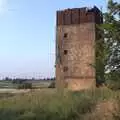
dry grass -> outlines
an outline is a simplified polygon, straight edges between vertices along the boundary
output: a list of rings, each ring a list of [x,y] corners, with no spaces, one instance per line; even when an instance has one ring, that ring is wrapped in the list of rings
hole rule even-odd
[[[96,89],[95,91],[91,90],[87,91],[83,91],[71,92],[66,90],[60,93],[55,90],[57,89],[48,89],[36,90],[23,94],[19,94],[9,98],[0,100],[0,120],[107,120],[106,113],[107,113],[109,117],[110,114],[109,120],[111,119],[115,120],[112,115],[112,111],[116,112],[116,108],[114,111],[114,106],[116,102],[117,99],[120,98],[120,92],[114,92],[108,89],[104,88],[100,89]]]
[[[22,90],[14,89],[7,89],[3,88],[5,89],[0,89],[0,93],[23,93],[30,92],[30,90],[28,88],[27,90],[21,89]]]

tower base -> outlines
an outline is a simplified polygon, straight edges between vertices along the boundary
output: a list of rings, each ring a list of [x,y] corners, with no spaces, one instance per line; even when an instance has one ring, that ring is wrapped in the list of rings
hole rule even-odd
[[[96,86],[95,78],[91,78],[87,79],[89,78],[85,79],[86,78],[78,79],[69,78],[65,80],[68,81],[68,89],[71,90],[75,90],[76,91],[90,89],[94,89]]]

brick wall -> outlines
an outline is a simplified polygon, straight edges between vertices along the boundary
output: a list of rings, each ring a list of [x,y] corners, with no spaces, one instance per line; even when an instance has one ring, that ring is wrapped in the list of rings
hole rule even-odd
[[[94,64],[95,60],[95,48],[94,48],[96,37],[96,30],[95,25],[96,23],[100,23],[102,20],[100,16],[100,12],[97,11],[100,11],[96,8],[90,10],[86,12],[86,8],[82,8],[78,9],[77,8],[75,9],[70,9],[62,11],[58,11],[57,14],[57,21],[56,40],[56,51],[58,51],[60,55],[60,58],[61,62],[57,62],[58,66],[56,69],[56,81],[58,84],[59,87],[60,81],[62,81],[62,83],[67,81],[68,83],[68,87],[74,89],[76,88],[77,89],[89,88],[95,86],[95,69],[90,65]],[[56,55],[56,61],[58,58],[56,53]],[[58,72],[58,71],[62,71],[63,72]],[[57,79],[58,77],[59,79],[59,80]],[[61,66],[63,67],[58,67]],[[77,87],[76,85],[77,82]]]

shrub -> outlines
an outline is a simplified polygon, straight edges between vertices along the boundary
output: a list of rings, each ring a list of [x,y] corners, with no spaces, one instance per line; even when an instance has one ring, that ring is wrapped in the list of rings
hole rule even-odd
[[[107,81],[107,87],[111,89],[117,91],[115,90],[120,90],[120,81],[114,81],[110,80],[112,81]]]
[[[18,85],[18,89],[32,89],[32,83],[23,83]]]

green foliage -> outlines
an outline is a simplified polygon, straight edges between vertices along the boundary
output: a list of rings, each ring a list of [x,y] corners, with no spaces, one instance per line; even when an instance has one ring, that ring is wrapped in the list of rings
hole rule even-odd
[[[23,84],[18,84],[18,87],[16,88],[21,89],[32,89],[32,83],[21,83]]]
[[[104,78],[105,68],[105,52],[103,39],[99,39],[101,40],[96,41],[96,49],[95,47],[96,51],[96,61],[95,65],[96,73],[96,77],[97,83],[104,82]]]
[[[110,72],[110,73],[105,75],[106,79],[106,83],[108,87],[109,88],[113,90],[120,90],[120,73],[117,71],[113,71],[115,72]]]
[[[108,7],[107,12],[103,14],[104,21],[103,24],[99,25],[98,27],[99,31],[98,31],[101,37],[101,38],[98,39],[96,43],[96,76],[98,81],[105,81],[109,87],[110,88],[115,89],[116,86],[116,89],[120,88],[120,53],[120,3],[116,2],[113,0],[108,0]]]
[[[102,27],[105,32],[104,33],[104,38],[106,39],[105,42],[105,46],[107,50],[108,51],[106,55],[107,59],[107,65],[106,63],[107,67],[105,67],[111,71],[111,72],[115,71],[119,71],[120,73],[120,13],[119,15],[120,11],[120,7],[119,9],[120,3],[114,2],[114,0],[109,0],[108,3],[108,10],[105,14],[104,12],[104,25],[103,23]]]

